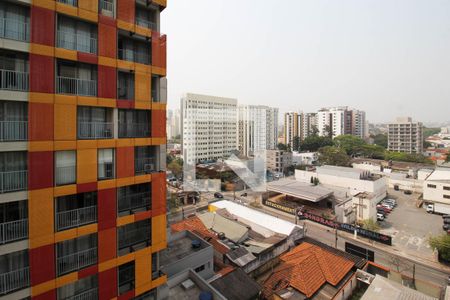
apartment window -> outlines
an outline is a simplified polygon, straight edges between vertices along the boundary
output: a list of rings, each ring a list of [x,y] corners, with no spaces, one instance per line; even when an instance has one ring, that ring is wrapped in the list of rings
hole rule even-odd
[[[152,76],[151,83],[151,91],[152,101],[155,102],[161,102],[160,95],[160,77],[156,76]]]
[[[27,189],[27,152],[23,151],[18,152],[0,152],[0,193],[13,192]]]
[[[0,50],[0,89],[4,90],[25,91],[29,91],[29,64],[28,55],[23,53],[17,52]]]
[[[139,184],[121,187],[118,188],[118,195],[117,199],[118,211],[118,215],[121,216],[133,214],[137,212],[146,211],[151,208],[151,183],[143,183]]]
[[[19,41],[28,42],[30,37],[29,14],[29,9],[23,6],[11,4],[3,0],[0,4],[0,38],[10,39]]]
[[[97,274],[92,276],[91,276],[80,279],[72,283],[63,286],[57,289],[57,300],[91,300],[98,299],[98,278]]]
[[[157,154],[156,147],[152,146],[142,146],[138,147],[135,147],[135,175],[147,174],[158,171],[157,164]]]
[[[86,235],[75,239],[63,241],[56,244],[56,257],[57,275],[59,276],[82,269],[86,267],[97,263],[97,233],[94,234]]]
[[[151,262],[152,280],[154,280],[160,277],[159,264],[159,259],[157,251],[156,253],[152,253]]]
[[[0,256],[0,278],[2,278],[2,284],[0,284],[0,295],[4,295],[14,291],[22,289],[29,286],[30,281],[29,278],[29,259],[28,250],[14,252]]]
[[[112,109],[101,107],[79,106],[77,115],[78,139],[109,139],[113,137]]]
[[[147,247],[151,244],[151,221],[148,219],[121,226],[117,228],[118,236],[118,255],[120,256],[129,253],[134,252],[140,249]]]
[[[59,231],[94,223],[97,221],[97,192],[87,192],[72,195],[57,197],[55,200],[55,222],[56,230]]]
[[[3,203],[0,204],[0,244],[4,244],[28,238],[28,204],[26,200],[22,201],[19,201]]]
[[[151,65],[151,43],[146,37],[135,35],[131,38],[119,35],[118,40],[118,58],[122,60],[130,61],[142,64]]]
[[[205,270],[205,265],[202,265],[198,267],[193,270],[197,273],[201,272]]]
[[[443,197],[446,199],[450,199],[450,195],[444,195]]]
[[[444,186],[443,189],[446,190],[450,190],[450,186]]]
[[[153,289],[149,291],[134,298],[134,300],[156,300],[157,298],[157,289]]]
[[[154,31],[158,30],[157,29],[157,10],[153,8],[148,8],[143,6],[137,5],[136,4],[135,15],[136,25],[150,29]]]
[[[0,101],[0,142],[7,141],[27,141],[28,125],[28,114],[27,103],[23,102],[9,101]],[[0,72],[0,82],[2,82],[2,76]]]
[[[99,12],[103,15],[108,16],[114,18],[115,10],[114,4],[114,0],[100,0],[99,3]]]
[[[76,7],[78,6],[78,1],[76,0],[56,0],[60,3],[66,4],[69,5]]]
[[[85,96],[97,96],[97,66],[88,64],[70,61],[58,61],[57,66],[57,72],[56,81],[57,93],[64,94],[69,94]]]
[[[127,263],[118,267],[118,285],[119,295],[121,295],[125,293],[134,289],[135,281],[135,265],[134,261]]]
[[[119,138],[142,137],[150,137],[150,110],[125,109],[119,109]]]
[[[427,187],[430,188],[436,188],[436,185],[431,184],[427,184]]]
[[[98,179],[101,180],[110,179],[114,178],[115,174],[114,159],[114,149],[99,149],[98,152]]]
[[[55,151],[55,183],[58,187],[58,185],[74,184],[76,181],[76,151]]]
[[[94,25],[89,23],[59,15],[58,18],[57,41],[57,47],[83,52],[94,54],[98,53],[97,52],[97,27]]]
[[[129,72],[123,72],[119,71],[118,74],[118,92],[117,90],[118,95],[118,99],[125,100],[134,100],[134,74]]]

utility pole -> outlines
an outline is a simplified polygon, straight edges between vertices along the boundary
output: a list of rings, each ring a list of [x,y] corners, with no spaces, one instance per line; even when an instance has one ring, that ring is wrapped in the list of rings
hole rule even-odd
[[[412,270],[413,276],[413,284],[414,290],[416,288],[415,281],[415,264],[413,264],[413,272]]]
[[[339,229],[335,228],[335,248],[337,249],[338,235],[338,230]]]

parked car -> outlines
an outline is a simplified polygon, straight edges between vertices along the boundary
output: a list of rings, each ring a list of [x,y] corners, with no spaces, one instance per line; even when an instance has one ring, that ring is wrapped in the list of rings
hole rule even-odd
[[[223,197],[223,195],[221,193],[217,192],[215,194],[214,192],[214,197],[217,198],[222,199]]]
[[[381,203],[381,206],[388,208],[392,210],[394,207],[393,205],[385,202]]]
[[[390,208],[379,205],[377,205],[377,209],[381,209],[382,210],[386,213],[389,213],[393,210],[391,209]]]
[[[412,193],[412,191],[410,190],[406,190],[405,189],[404,194],[409,195],[413,194]]]
[[[377,214],[382,214],[386,219],[387,214],[384,210],[380,209],[377,208]]]
[[[394,206],[397,206],[397,201],[394,199],[387,198],[383,200],[383,202],[391,204]]]
[[[379,221],[383,221],[385,218],[383,214],[379,213],[377,213],[377,220]]]
[[[247,197],[248,196],[247,192],[242,193],[240,196],[243,197]]]
[[[443,230],[446,231],[450,230],[450,224],[444,224],[443,226]]]
[[[443,223],[446,224],[450,224],[450,219],[446,218],[447,219],[443,219]]]
[[[450,215],[448,214],[444,215],[442,215],[443,220],[444,219],[446,219],[450,218]]]

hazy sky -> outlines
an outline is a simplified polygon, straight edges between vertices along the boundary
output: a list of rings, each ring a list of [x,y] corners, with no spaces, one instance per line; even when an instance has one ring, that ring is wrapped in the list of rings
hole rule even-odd
[[[407,115],[422,121],[450,121],[450,0],[309,0],[259,1],[249,0],[168,0],[168,6],[162,14],[162,32],[168,34],[168,84],[169,108],[178,108],[181,94],[190,92],[237,98],[239,103],[278,106],[281,111],[293,110],[314,111],[323,106],[346,105],[365,110],[370,122],[388,121],[399,115]]]

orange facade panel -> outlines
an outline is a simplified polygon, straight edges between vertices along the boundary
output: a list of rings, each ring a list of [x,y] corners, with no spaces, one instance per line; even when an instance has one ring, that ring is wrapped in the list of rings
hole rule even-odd
[[[78,0],[78,7],[81,9],[96,13],[98,13],[98,0]]]
[[[134,176],[134,147],[121,147],[116,149],[117,165],[117,177],[119,178],[123,178],[130,177]]]
[[[151,100],[150,96],[151,84],[151,80],[150,75],[146,74],[147,73],[136,72],[135,75],[135,100],[138,101],[143,101],[150,102]]]
[[[53,188],[49,188],[47,189],[42,189],[29,191],[28,199],[29,221],[29,232],[30,248],[35,248],[54,243],[54,205]]]
[[[118,0],[117,3],[117,19],[128,23],[135,24],[135,0]]]
[[[98,52],[99,56],[107,57],[112,58],[116,58],[117,40],[117,30],[115,27],[102,23],[98,23]]]
[[[97,149],[78,149],[77,154],[77,183],[80,184],[93,182],[97,181]]]
[[[141,254],[136,254],[135,265],[136,266],[135,271],[135,281],[136,289],[147,284],[151,282],[151,271],[152,273],[151,266],[151,255],[145,252]]]
[[[161,244],[165,244],[167,240],[166,235],[166,214],[161,214],[163,215],[156,216],[151,219],[152,225],[152,245],[153,245],[157,246]]]
[[[54,104],[54,141],[67,141],[76,140],[77,130],[77,121],[76,119],[77,109],[76,105],[66,104]]]

